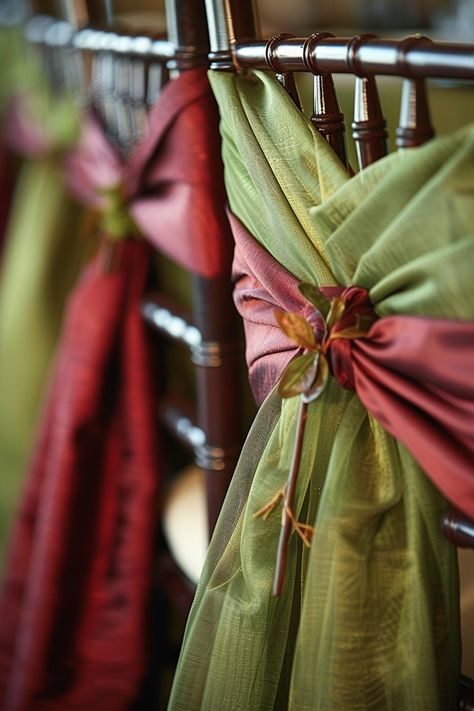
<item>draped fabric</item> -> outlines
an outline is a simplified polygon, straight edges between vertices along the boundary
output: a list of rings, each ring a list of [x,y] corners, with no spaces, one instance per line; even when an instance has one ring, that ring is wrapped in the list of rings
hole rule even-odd
[[[232,256],[232,241],[226,215],[216,106],[203,70],[191,70],[165,86],[159,100],[151,110],[146,137],[123,164],[110,144],[104,140],[102,132],[94,118],[90,115],[78,151],[67,159],[67,181],[76,196],[98,211],[107,206],[107,192],[111,189],[118,189],[127,205],[128,212],[150,243],[187,270],[204,277],[213,277],[229,272]]]
[[[472,430],[474,415],[474,322],[406,316],[390,316],[375,322],[363,339],[335,339],[328,351],[333,373],[342,386],[356,391],[362,403],[384,428],[405,445],[435,484],[455,506],[474,519],[474,438]],[[246,231],[237,218],[231,216],[236,249],[234,262],[235,300],[246,325],[247,358],[250,378],[257,401],[263,401],[279,378],[287,362],[299,349],[279,327],[274,315],[275,309],[297,313],[309,319],[313,308],[298,289],[298,281],[275,261]],[[359,289],[352,287],[341,293],[346,299],[346,315],[334,332],[355,325],[351,314],[351,299],[357,311]]]
[[[102,247],[85,271],[69,301],[49,397],[12,548],[0,610],[0,688],[4,709],[125,709],[131,705],[146,667],[147,607],[159,471],[151,366],[140,308],[149,268],[150,242],[194,267],[198,273],[215,274],[229,266],[230,248],[207,250],[222,239],[222,232],[228,230],[221,193],[214,191],[213,182],[222,170],[218,151],[217,112],[204,70],[191,70],[166,86],[150,115],[147,136],[127,160],[121,160],[92,116],[88,117],[78,148],[66,160],[67,181],[76,194],[92,211],[90,221],[102,236]],[[176,245],[177,240],[191,239],[192,243]],[[146,239],[137,235],[137,226]]]
[[[20,69],[18,59],[12,66],[13,76],[18,82],[15,96],[3,97],[6,105],[2,128],[2,140],[9,153],[18,155],[19,166],[9,211],[1,260],[0,281],[0,438],[0,569],[3,573],[5,549],[13,515],[18,503],[41,400],[60,327],[65,300],[76,279],[85,255],[86,241],[78,238],[81,209],[68,195],[63,184],[60,162],[63,152],[71,148],[78,136],[77,112],[66,97],[53,96],[38,85],[35,93],[24,87],[27,68]]]
[[[169,707],[173,711],[194,708],[352,710],[391,709],[444,711],[455,707],[459,674],[459,622],[456,553],[440,533],[439,520],[447,504],[402,443],[392,437],[367,411],[358,396],[331,377],[321,397],[309,405],[294,511],[296,519],[315,527],[310,549],[304,547],[294,531],[289,540],[284,588],[280,598],[271,596],[281,511],[275,510],[266,521],[254,516],[286,483],[294,446],[298,397],[282,401],[273,389],[265,399],[247,439],[215,532],[188,624]],[[266,301],[299,311],[303,305],[292,285],[304,282],[320,287],[357,285],[367,291],[378,317],[425,317],[473,322],[474,298],[470,282],[474,257],[473,153],[474,131],[471,127],[418,148],[389,156],[349,179],[330,149],[271,76],[254,71],[246,76],[212,75],[211,80],[221,111],[226,184],[231,210],[258,243],[279,264],[266,280],[261,263],[246,269],[236,255],[237,299],[253,333],[248,344],[248,359],[261,391],[268,392],[294,351],[275,330]]]

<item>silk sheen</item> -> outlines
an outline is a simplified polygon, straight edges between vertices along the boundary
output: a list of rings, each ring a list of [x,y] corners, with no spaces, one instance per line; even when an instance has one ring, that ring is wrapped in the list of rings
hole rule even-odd
[[[331,380],[322,397],[310,405],[296,500],[296,517],[316,527],[310,550],[304,549],[294,532],[290,538],[285,585],[281,598],[270,597],[280,521],[277,511],[266,521],[252,517],[286,482],[295,435],[297,398],[281,402],[273,390],[263,403],[247,439],[212,542],[188,624],[169,707],[173,711],[227,708],[239,710],[374,711],[444,711],[455,707],[459,674],[459,631],[456,553],[440,533],[439,520],[447,505],[408,452],[369,415],[356,395]],[[354,284],[367,289],[378,316],[404,315],[473,320],[474,296],[470,284],[474,255],[473,183],[474,131],[471,127],[416,149],[392,154],[350,179],[335,156],[273,78],[261,71],[239,76],[214,73],[210,78],[221,110],[225,175],[230,207],[253,237],[297,280],[324,286]]]

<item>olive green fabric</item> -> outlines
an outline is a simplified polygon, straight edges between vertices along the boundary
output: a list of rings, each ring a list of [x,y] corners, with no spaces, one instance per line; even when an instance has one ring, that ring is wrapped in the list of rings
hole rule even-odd
[[[65,298],[74,283],[85,245],[78,237],[81,210],[66,196],[60,169],[54,160],[46,159],[26,161],[21,168],[15,192],[0,273],[0,567],[4,556],[10,523],[20,494],[42,395],[59,330]]]
[[[30,85],[30,70],[27,71],[25,65],[25,58],[30,54],[25,52],[25,43],[20,31],[14,28],[10,28],[0,27],[0,62],[2,67],[6,68],[0,75],[0,110],[4,109],[12,95],[22,91],[24,87]]]
[[[65,298],[75,280],[86,246],[84,240],[79,238],[81,211],[69,198],[63,185],[61,155],[77,140],[79,127],[78,114],[69,96],[52,93],[41,70],[41,66],[18,32],[5,30],[0,33],[0,58],[10,67],[0,82],[0,109],[7,114],[14,103],[17,117],[40,133],[41,140],[18,148],[41,152],[41,156],[24,158],[18,174],[0,265],[0,574],[2,569],[11,521],[20,495],[41,400],[60,325]]]
[[[281,598],[270,596],[281,515],[276,510],[267,521],[252,517],[286,482],[295,437],[297,398],[281,402],[273,391],[261,407],[246,442],[215,532],[188,624],[170,702],[170,711],[231,709],[237,711],[281,709],[331,711],[444,711],[455,708],[459,673],[459,621],[456,552],[441,535],[438,522],[447,505],[405,449],[370,417],[356,396],[331,380],[322,397],[310,405],[295,507],[297,518],[316,526],[309,551],[293,532],[289,546],[285,586]],[[271,76],[257,72],[242,76],[211,73],[211,82],[221,109],[226,182],[231,209],[269,252],[299,279],[319,285],[354,284],[367,288],[378,313],[473,319],[474,313],[472,278],[474,262],[474,126],[412,150],[393,154],[349,179],[327,145]]]

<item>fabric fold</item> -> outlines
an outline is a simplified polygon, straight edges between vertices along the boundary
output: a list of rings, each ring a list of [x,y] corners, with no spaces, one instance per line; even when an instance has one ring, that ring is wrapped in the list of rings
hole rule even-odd
[[[391,154],[350,179],[325,141],[297,109],[273,76],[256,70],[243,76],[211,72],[211,82],[221,110],[225,177],[230,209],[251,236],[235,257],[236,299],[244,318],[250,374],[261,398],[267,393],[247,439],[216,528],[188,624],[169,706],[170,711],[211,710],[230,704],[237,711],[256,708],[316,711],[446,710],[456,705],[459,679],[459,602],[456,551],[441,534],[439,522],[448,504],[406,448],[370,415],[358,396],[330,377],[322,395],[309,404],[293,513],[295,520],[315,528],[309,550],[293,530],[288,543],[284,589],[278,599],[271,596],[282,510],[276,507],[266,520],[255,516],[287,483],[296,436],[298,397],[281,400],[271,387],[294,354],[293,344],[283,341],[273,321],[272,308],[293,310],[304,315],[306,306],[296,291],[299,283],[342,288],[355,285],[367,293],[379,319],[371,328],[380,329],[386,317],[473,323],[474,307],[471,272],[474,258],[473,172],[474,131],[472,126],[412,150]],[[377,354],[358,351],[370,343],[362,339],[353,343],[351,361],[356,381],[358,367]],[[250,238],[256,241],[279,264],[277,268],[261,255],[246,269]],[[415,389],[408,389],[406,405],[418,411]],[[460,425],[455,411],[444,420],[448,428]],[[429,406],[439,415],[433,389]]]
[[[146,630],[146,602],[148,598],[158,465],[149,357],[140,310],[140,302],[148,273],[149,249],[145,243],[122,243],[114,274],[104,274],[96,262],[86,270],[70,301],[42,429],[10,557],[3,598],[0,636],[5,708],[81,708],[101,702],[107,708],[124,708],[133,698],[143,673]]]
[[[389,316],[377,321],[363,339],[334,341],[329,351],[333,374],[343,384],[347,379],[367,409],[386,430],[406,446],[432,481],[454,505],[474,519],[474,440],[472,429],[474,418],[474,322],[403,316]],[[299,349],[283,333],[274,316],[275,309],[284,309],[308,317],[312,308],[300,293],[297,280],[254,240],[235,216],[231,217],[236,253],[233,270],[235,285],[234,297],[237,308],[244,319],[249,377],[256,400],[261,403],[275,386],[286,365]]]
[[[151,244],[189,271],[205,277],[212,277],[229,272],[233,253],[232,240],[225,213],[225,198],[216,106],[210,90],[205,71],[197,69],[184,72],[177,81],[172,81],[165,85],[158,101],[150,111],[144,138],[132,152],[125,163],[121,161],[116,150],[106,138],[96,118],[92,114],[87,117],[78,150],[68,156],[66,163],[67,181],[72,191],[94,209],[105,207],[104,188],[119,187],[123,192],[124,200],[130,215]],[[157,200],[161,211],[157,219]]]
[[[11,84],[6,96],[1,97],[5,104],[1,122],[2,140],[10,157],[14,156],[18,168],[8,216],[1,259],[0,282],[0,461],[0,568],[3,572],[6,551],[12,520],[20,498],[27,462],[34,437],[40,406],[59,333],[65,302],[83,264],[88,245],[86,240],[77,238],[82,211],[65,189],[60,164],[65,151],[71,150],[78,135],[77,111],[67,96],[49,93],[22,39],[19,35],[10,49],[10,60],[8,80]],[[2,43],[7,39],[2,32]]]

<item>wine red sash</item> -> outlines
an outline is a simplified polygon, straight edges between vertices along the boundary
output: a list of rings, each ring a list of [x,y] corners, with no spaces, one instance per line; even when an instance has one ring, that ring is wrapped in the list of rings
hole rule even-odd
[[[52,384],[24,500],[14,535],[0,607],[0,707],[5,711],[100,709],[110,711],[130,708],[146,668],[147,616],[159,465],[156,438],[152,372],[140,308],[148,273],[150,247],[146,239],[122,236],[115,248],[111,270],[105,270],[101,253],[86,269],[68,303]],[[85,205],[106,211],[110,209],[106,191],[120,186],[125,206],[147,239],[202,276],[220,274],[230,265],[231,239],[223,204],[217,128],[217,111],[203,70],[192,70],[166,86],[150,117],[148,135],[126,162],[121,161],[96,121],[89,117],[80,145],[66,160],[68,183]],[[229,235],[228,245],[223,247],[225,234]]]
[[[408,316],[390,316],[376,320],[365,338],[334,340],[329,351],[331,370],[343,387],[353,388],[366,408],[386,430],[404,444],[433,482],[453,504],[470,517],[474,516],[474,322]],[[297,279],[283,268],[269,253],[256,242],[237,219],[231,215],[231,221],[236,247],[233,270],[235,303],[244,320],[250,382],[257,402],[261,403],[276,383],[286,365],[295,355],[297,348],[280,329],[274,315],[275,309],[298,313],[309,320],[314,319],[314,308],[299,292]],[[329,295],[338,292],[345,300],[358,299],[362,290],[352,287],[345,289],[321,289]]]
[[[75,194],[87,205],[99,208],[105,205],[106,199],[101,192],[115,186],[123,187],[129,212],[149,242],[188,270],[205,277],[213,277],[229,272],[233,253],[233,243],[225,212],[225,199],[222,162],[220,157],[219,124],[217,108],[209,87],[205,71],[198,69],[184,72],[178,79],[166,84],[158,101],[150,111],[146,136],[124,164],[92,115],[88,117],[86,128],[77,150],[66,158],[68,183]]]

